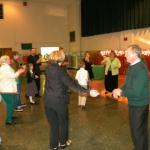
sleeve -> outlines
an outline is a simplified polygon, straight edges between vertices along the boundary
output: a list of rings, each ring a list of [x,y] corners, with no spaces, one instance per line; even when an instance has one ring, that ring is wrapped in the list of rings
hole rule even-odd
[[[28,56],[27,60],[29,64],[30,63],[35,64],[35,62],[32,56],[30,56],[32,55]]]
[[[89,93],[89,90],[86,89],[82,87],[69,76],[67,72],[63,69],[62,68],[60,75],[61,73],[61,79],[64,85],[65,85],[71,89],[76,92],[83,93],[83,92],[88,93]]]
[[[107,57],[105,58],[101,61],[101,64],[105,65],[106,63]]]
[[[89,80],[89,74],[87,70],[86,73],[87,83]]]
[[[79,72],[77,70],[75,78],[77,81],[79,77]]]
[[[122,94],[122,96],[126,96],[126,91],[125,93],[126,85],[127,84],[123,84],[121,88],[122,92],[121,96]]]
[[[117,67],[120,68],[121,67],[121,63],[119,59],[117,57]]]

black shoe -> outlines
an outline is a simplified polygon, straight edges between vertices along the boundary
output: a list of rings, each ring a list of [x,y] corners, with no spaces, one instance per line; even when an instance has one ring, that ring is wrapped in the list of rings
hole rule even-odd
[[[64,145],[60,145],[61,150],[62,149],[65,149],[67,146],[65,143]]]
[[[17,123],[14,121],[10,122],[6,122],[5,124],[10,126],[11,125],[15,125]]]
[[[18,119],[18,117],[14,116],[11,118],[14,120]]]
[[[50,148],[50,150],[58,150],[58,148]]]
[[[41,97],[40,95],[38,95],[34,97],[38,98],[42,98]]]
[[[4,123],[7,125],[12,125],[12,123],[8,122]]]
[[[108,94],[107,90],[106,92],[105,90],[105,94]]]
[[[41,97],[40,94],[35,94],[35,97],[40,98]]]
[[[7,122],[4,124],[9,125],[13,125],[17,124],[13,121],[14,122]]]
[[[81,106],[82,111],[83,110],[86,110],[86,107],[85,106]]]

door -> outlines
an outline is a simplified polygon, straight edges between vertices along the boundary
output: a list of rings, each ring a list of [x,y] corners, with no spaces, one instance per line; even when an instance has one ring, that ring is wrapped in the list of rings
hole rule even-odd
[[[0,48],[0,56],[4,55],[8,55],[8,56],[12,57],[12,48]]]

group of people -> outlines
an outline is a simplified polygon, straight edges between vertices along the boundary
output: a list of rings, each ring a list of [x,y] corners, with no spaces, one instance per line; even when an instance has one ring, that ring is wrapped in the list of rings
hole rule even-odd
[[[106,92],[111,92],[113,97],[117,98],[121,96],[129,98],[128,99],[129,121],[131,133],[131,135],[134,147],[134,150],[148,150],[148,116],[149,110],[148,112],[149,104],[149,76],[148,69],[146,63],[142,60],[141,55],[142,50],[141,49],[138,45],[134,44],[128,47],[125,53],[125,57],[128,64],[129,64],[128,69],[126,73],[126,79],[124,84],[123,84],[121,88],[118,88],[118,79],[119,69],[121,66],[121,64],[119,60],[116,56],[114,52],[115,51],[111,51],[109,57],[105,57],[103,61],[102,62],[105,66],[105,81],[104,81]]]
[[[127,49],[125,53],[126,60],[129,64],[128,70],[126,76],[126,80],[124,84],[121,88],[118,88],[118,80],[119,68],[122,66],[119,60],[115,55],[114,51],[111,51],[110,56],[105,58],[102,62],[105,66],[105,82],[106,92],[112,92],[113,97],[117,98],[121,96],[126,96],[129,102],[128,107],[129,105],[129,118],[131,133],[132,140],[134,145],[134,150],[148,150],[148,116],[149,94],[149,87],[148,82],[149,84],[148,70],[146,64],[141,61],[141,48],[137,45],[130,45]],[[77,80],[80,86],[69,77],[66,71],[61,67],[61,63],[64,59],[64,51],[53,52],[49,57],[50,63],[46,71],[46,79],[45,105],[46,112],[49,124],[51,129],[50,136],[50,145],[51,149],[56,150],[60,147],[64,148],[70,144],[71,140],[69,140],[68,129],[68,105],[69,101],[68,97],[67,86],[75,91],[79,92],[79,100],[78,105],[85,107],[86,97],[89,92],[88,87],[88,80],[93,78],[90,75],[90,71],[85,69],[86,65],[85,60],[81,61],[80,69],[77,71],[75,79]],[[92,66],[90,61],[87,62],[90,63],[90,70]]]
[[[35,103],[32,98],[32,96],[39,96],[40,84],[40,72],[39,65],[40,61],[39,59],[37,54],[36,56],[36,50],[34,49],[31,50],[31,55],[28,56],[28,64],[23,64],[19,62],[19,58],[20,56],[18,52],[13,52],[11,57],[10,57],[6,55],[0,57],[0,93],[3,100],[5,101],[7,113],[6,114],[6,124],[9,125],[13,124],[14,117],[13,114],[14,111],[23,111],[23,107],[27,106],[21,102],[21,87],[24,76],[27,78],[27,89],[26,94],[29,98],[30,99],[30,103]]]
[[[63,50],[61,50],[52,52],[49,56],[49,62],[47,67],[45,71],[45,85],[44,104],[46,116],[50,127],[51,128],[49,138],[50,136],[50,147],[52,150],[56,150],[60,148],[64,148],[70,145],[71,141],[69,138],[69,117],[68,110],[69,98],[68,87],[74,91],[79,93],[79,98],[78,105],[84,108],[86,101],[87,95],[92,94],[92,89],[90,90],[88,86],[89,80],[93,79],[92,67],[92,63],[90,62],[88,54],[85,59],[81,61],[80,69],[77,71],[75,79],[79,82],[77,82],[68,75],[66,68],[62,67],[62,65],[65,59],[65,54]],[[112,92],[113,97],[117,98],[121,96],[127,96],[129,103],[128,102],[129,110],[129,119],[132,138],[134,144],[135,150],[148,150],[148,111],[149,99],[148,70],[146,64],[141,61],[141,48],[137,45],[130,45],[125,52],[125,56],[127,61],[129,65],[126,76],[125,82],[121,88],[118,88],[118,80],[119,68],[122,66],[119,60],[115,55],[114,51],[111,51],[110,56],[105,58],[102,62],[105,66],[105,84],[106,92]],[[0,59],[0,92],[2,97],[6,104],[7,108],[6,124],[12,124],[13,120],[14,103],[18,92],[16,79],[20,79],[18,77],[26,72],[26,68],[22,66],[22,67],[15,70],[11,67],[11,59],[7,56],[2,56]],[[40,75],[39,66],[41,62],[39,56],[36,57],[35,50],[31,50],[31,54],[28,58],[29,62],[29,69],[27,73],[27,86],[29,90],[27,94],[29,97],[31,103],[34,103],[33,98],[34,94],[38,94],[35,96],[39,96],[40,82]]]
[[[149,76],[148,69],[146,64],[141,57],[141,53],[142,51],[141,49],[138,45],[134,44],[128,47],[125,53],[125,57],[128,64],[129,64],[128,69],[126,74],[126,78],[125,82],[121,88],[118,88],[118,82],[119,68],[121,67],[121,63],[119,59],[117,57],[114,51],[110,52],[109,56],[105,57],[104,58],[101,63],[104,65],[105,69],[105,77],[104,81],[105,89],[106,90],[105,94],[110,93],[112,93],[113,98],[117,98],[121,96],[129,98],[128,99],[129,115],[129,119],[131,134],[132,139],[134,146],[134,150],[148,150],[148,116],[149,110],[148,112],[149,104]],[[89,72],[90,77],[93,77],[93,73],[91,73],[92,69],[92,65],[91,61],[88,61],[88,68],[87,66],[88,73],[85,69],[86,67],[86,63],[81,62],[81,67],[79,71],[77,71],[76,78],[81,86],[87,88],[88,84],[87,85],[88,79],[87,75]],[[78,105],[84,105],[85,107],[86,98],[79,95],[79,101]],[[89,54],[85,55],[89,58]]]

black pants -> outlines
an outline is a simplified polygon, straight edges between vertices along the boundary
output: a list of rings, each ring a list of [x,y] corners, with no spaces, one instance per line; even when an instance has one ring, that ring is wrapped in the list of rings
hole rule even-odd
[[[148,150],[148,111],[149,113],[148,108],[148,104],[147,106],[139,107],[133,106],[129,106],[129,118],[131,133],[132,139],[135,149],[136,150]]]
[[[65,103],[64,105],[62,104],[59,109],[60,110],[56,110],[48,107],[45,108],[46,112],[46,115],[51,129],[50,134],[50,146],[51,148],[55,148],[59,146],[58,145],[59,141],[62,145],[65,144],[68,139],[68,107]]]
[[[104,82],[106,91],[111,92],[115,89],[118,88],[118,75],[112,75],[112,72],[110,71],[109,70],[107,75],[105,75],[105,81]]]
[[[36,96],[39,96],[40,94],[40,74],[39,76],[38,74],[39,78],[35,79],[36,84],[38,92]]]

